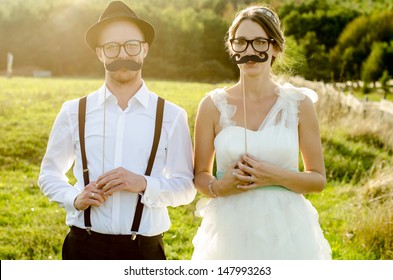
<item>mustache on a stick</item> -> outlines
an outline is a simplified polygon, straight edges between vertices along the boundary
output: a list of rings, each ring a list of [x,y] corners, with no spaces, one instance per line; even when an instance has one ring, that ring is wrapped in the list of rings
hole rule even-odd
[[[117,71],[123,68],[133,71],[137,71],[141,69],[142,68],[142,64],[137,62],[133,60],[127,59],[119,59],[121,60],[116,60],[112,62],[105,65],[107,70],[113,72],[113,71]]]
[[[259,56],[257,55],[249,55],[241,57],[240,54],[236,54],[231,57],[231,61],[236,64],[242,64],[246,63],[250,61],[257,62],[265,62],[267,61],[269,56],[268,55],[266,52],[261,52]]]

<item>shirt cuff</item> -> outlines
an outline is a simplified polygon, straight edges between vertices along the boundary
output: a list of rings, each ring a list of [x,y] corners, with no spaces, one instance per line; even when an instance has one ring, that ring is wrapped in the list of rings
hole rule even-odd
[[[74,190],[67,193],[65,200],[65,209],[67,212],[72,217],[77,217],[82,211],[76,209],[74,205],[74,201],[79,194],[80,193],[78,189],[74,188]]]
[[[147,183],[146,188],[142,197],[142,198],[141,202],[145,205],[149,207],[159,207],[159,198],[158,200],[160,193],[160,183],[159,179],[150,177],[148,176],[144,176],[146,180]]]

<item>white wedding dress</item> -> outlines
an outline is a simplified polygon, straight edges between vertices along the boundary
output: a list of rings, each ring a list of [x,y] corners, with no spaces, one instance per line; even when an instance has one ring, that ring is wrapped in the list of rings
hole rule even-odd
[[[196,214],[204,218],[193,241],[194,247],[192,259],[196,260],[205,259],[265,259],[278,260],[301,259],[305,260],[318,259],[331,259],[331,249],[324,236],[318,221],[318,213],[308,200],[302,195],[279,186],[267,186],[235,195],[211,199],[203,198],[197,204]],[[300,101],[307,95],[316,103],[317,96],[314,91],[304,88],[296,88],[288,83],[277,88],[278,99],[257,131],[247,130],[247,145],[248,153],[260,159],[293,171],[298,173],[298,157],[299,153],[298,132],[298,109]],[[244,128],[236,125],[231,119],[235,113],[236,106],[227,104],[227,92],[221,88],[208,93],[221,113],[220,121],[221,131],[216,137],[214,143],[216,153],[217,175],[218,179],[223,176],[226,166],[233,162],[238,161],[245,150]]]

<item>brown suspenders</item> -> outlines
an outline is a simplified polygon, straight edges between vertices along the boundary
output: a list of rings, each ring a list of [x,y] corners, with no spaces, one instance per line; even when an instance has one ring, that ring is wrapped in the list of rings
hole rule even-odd
[[[79,126],[79,136],[81,152],[82,166],[83,172],[84,184],[85,186],[89,184],[89,175],[87,166],[87,162],[85,148],[85,125],[86,105],[86,101],[87,97],[85,96],[79,100],[78,122]],[[87,232],[90,234],[91,227],[90,212],[90,207],[88,207],[84,212],[84,221]]]
[[[84,182],[85,186],[89,184],[89,178],[85,148],[85,139],[84,135],[85,127],[86,103],[86,96],[79,100],[78,123],[79,121],[79,133],[81,153],[83,173]],[[154,134],[154,138],[150,155],[147,167],[145,173],[148,177],[151,173],[159,142],[162,127],[164,106],[165,100],[159,96],[157,102],[156,115],[155,130]],[[139,194],[135,213],[134,218],[131,229],[132,237],[133,241],[136,237],[136,233],[138,232],[143,210],[143,205],[141,202],[141,195]],[[90,233],[91,228],[90,211],[90,207],[84,211],[84,216],[85,226],[88,233]]]

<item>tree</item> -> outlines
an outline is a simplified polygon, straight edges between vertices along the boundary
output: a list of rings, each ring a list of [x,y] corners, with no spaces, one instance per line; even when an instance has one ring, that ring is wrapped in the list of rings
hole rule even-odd
[[[364,15],[357,18],[347,25],[343,32],[341,34],[336,45],[330,52],[330,59],[335,79],[340,80],[347,79],[349,73],[352,80],[361,78],[362,68],[372,49],[373,44],[377,42],[390,42],[393,38],[393,21],[391,20],[393,17],[393,11],[384,11],[382,12],[377,12],[371,15]],[[383,70],[388,64],[388,62],[384,60]]]
[[[388,48],[388,44],[384,42],[377,42],[373,44],[372,49],[370,54],[362,66],[362,79],[365,83],[369,83],[371,82],[375,83],[382,75],[385,69],[384,68],[384,60],[386,49]]]
[[[382,75],[379,80],[380,84],[381,82],[381,87],[384,93],[384,94],[383,98],[386,99],[388,94],[390,93],[389,85],[388,83],[391,79],[392,78],[389,74],[387,70],[384,70]]]
[[[359,12],[352,9],[344,9],[343,7],[330,4],[325,0],[315,0],[303,2],[299,5],[292,3],[285,4],[280,9],[280,14],[285,30],[286,35],[293,35],[298,41],[310,32],[314,32],[316,36],[319,45],[324,45],[327,51],[334,47],[340,34],[347,24],[359,15]]]
[[[304,78],[311,80],[315,79],[318,80],[329,80],[329,59],[327,54],[325,50],[325,46],[322,44],[320,44],[315,33],[316,32],[308,32],[303,38],[300,43],[305,51],[306,60],[308,65],[308,71],[304,73]]]
[[[344,2],[337,0],[273,0],[268,2],[275,7],[283,23],[288,45],[288,57],[283,57],[281,63],[275,63],[274,68],[285,73],[288,68],[292,68],[295,74],[304,75],[310,79],[329,79],[328,71],[333,71],[335,79],[360,79],[364,63],[371,52],[371,47],[374,42],[392,42],[392,6],[389,0],[368,1],[358,0]],[[150,50],[143,70],[145,77],[168,79],[187,79],[217,81],[236,78],[237,68],[229,60],[224,48],[224,35],[237,10],[256,2],[252,0],[152,0],[144,1],[122,0],[127,4],[141,17],[152,23],[156,30],[156,39]],[[24,66],[32,66],[49,70],[55,75],[102,75],[103,69],[96,57],[86,46],[84,40],[84,33],[98,18],[103,9],[108,5],[108,0],[83,1],[67,0],[0,0],[0,70],[5,69],[7,52],[12,52],[15,56],[14,70]],[[387,62],[393,60],[391,43],[384,59],[384,67],[392,77],[393,64]],[[326,63],[326,53],[329,53],[330,65]],[[360,18],[351,22],[359,14],[363,14]],[[342,31],[349,21],[346,31]]]

